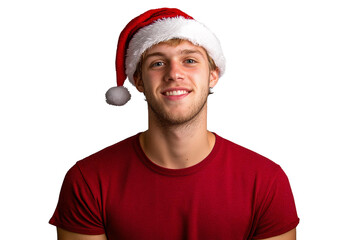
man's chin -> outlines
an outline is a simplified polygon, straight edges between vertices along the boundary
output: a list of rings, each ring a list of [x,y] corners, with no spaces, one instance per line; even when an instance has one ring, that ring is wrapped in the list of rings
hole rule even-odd
[[[156,114],[156,118],[157,118],[161,125],[166,126],[177,126],[186,124],[190,122],[193,118],[194,120],[194,116],[187,116],[176,114],[178,115],[166,114]]]
[[[165,104],[163,103],[159,104],[155,101],[151,101],[151,98],[147,100],[149,110],[149,114],[152,114],[154,118],[158,121],[160,125],[165,126],[174,126],[185,125],[191,123],[202,115],[201,113],[206,109],[207,95],[200,101],[195,101],[192,103],[187,102],[179,104]]]
[[[165,126],[177,126],[186,125],[191,123],[200,116],[204,106],[203,104],[202,108],[197,109],[197,111],[189,111],[189,109],[183,110],[176,109],[178,110],[176,111],[164,111],[166,110],[158,111],[150,106],[152,113],[159,123],[160,125]]]

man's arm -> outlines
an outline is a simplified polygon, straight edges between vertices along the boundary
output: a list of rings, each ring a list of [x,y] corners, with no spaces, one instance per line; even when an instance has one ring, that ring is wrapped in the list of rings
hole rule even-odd
[[[290,231],[280,235],[273,237],[265,239],[261,239],[264,240],[296,240],[296,228],[295,228],[291,230]]]
[[[60,228],[57,228],[57,232],[58,240],[107,240],[107,238],[105,234],[97,235],[89,235],[81,234],[70,232]]]

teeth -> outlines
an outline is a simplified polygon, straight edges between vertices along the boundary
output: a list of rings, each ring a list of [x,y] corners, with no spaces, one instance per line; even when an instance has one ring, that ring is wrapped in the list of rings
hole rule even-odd
[[[184,90],[178,90],[176,91],[170,91],[165,93],[167,97],[168,96],[175,96],[185,94],[188,92]]]

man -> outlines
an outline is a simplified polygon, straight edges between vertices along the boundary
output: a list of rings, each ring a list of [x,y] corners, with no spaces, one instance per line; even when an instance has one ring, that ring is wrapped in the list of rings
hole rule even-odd
[[[59,239],[172,239],[256,239],[291,240],[295,239],[295,229],[299,221],[289,183],[285,174],[277,164],[249,150],[230,142],[207,130],[207,97],[225,70],[225,60],[218,40],[206,27],[178,9],[163,8],[151,10],[142,14],[130,22],[121,33],[119,40],[116,61],[118,87],[111,88],[106,95],[108,103],[115,105],[124,105],[130,98],[129,92],[122,86],[126,78],[136,86],[137,90],[144,93],[148,106],[148,130],[131,137],[77,162],[67,173],[61,191],[58,205],[50,223],[57,226]]]

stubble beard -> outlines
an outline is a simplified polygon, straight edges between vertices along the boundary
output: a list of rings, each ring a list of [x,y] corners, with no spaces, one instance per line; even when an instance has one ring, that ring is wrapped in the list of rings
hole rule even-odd
[[[149,114],[152,114],[157,120],[160,126],[165,127],[176,127],[183,126],[185,127],[190,125],[200,116],[201,112],[205,110],[205,108],[207,101],[209,89],[203,91],[199,100],[197,100],[191,104],[187,112],[181,115],[176,116],[170,112],[167,112],[159,103],[154,101],[151,94],[146,91],[146,88],[144,92],[147,101],[149,110]]]

